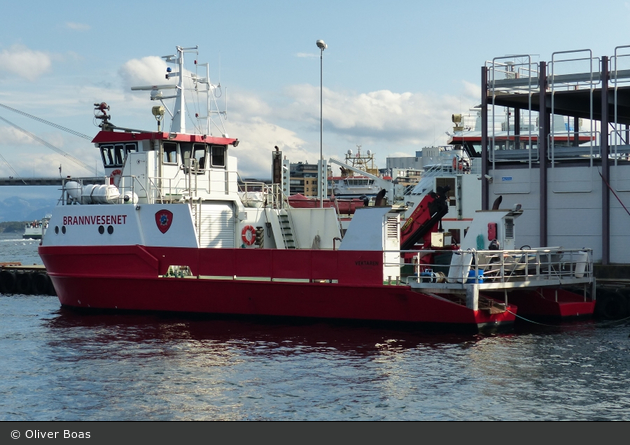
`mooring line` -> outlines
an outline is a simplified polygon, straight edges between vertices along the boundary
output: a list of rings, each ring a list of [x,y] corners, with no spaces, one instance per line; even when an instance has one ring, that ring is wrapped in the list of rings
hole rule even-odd
[[[617,324],[624,322],[630,321],[630,316],[629,316],[622,319],[599,322],[594,323],[595,325],[596,327],[607,326]],[[505,310],[509,313],[513,315],[518,318],[530,323],[542,326],[550,327],[554,327],[556,328],[561,326],[555,325],[546,324],[538,322],[531,320],[512,312],[513,311]],[[592,325],[593,323],[583,323],[584,326],[588,325]],[[576,324],[572,324],[572,326],[576,326]]]
[[[507,310],[507,312],[515,316],[516,317],[533,324],[536,324],[541,326],[552,327],[556,327],[558,326],[541,323],[528,319],[510,311],[511,310]]]

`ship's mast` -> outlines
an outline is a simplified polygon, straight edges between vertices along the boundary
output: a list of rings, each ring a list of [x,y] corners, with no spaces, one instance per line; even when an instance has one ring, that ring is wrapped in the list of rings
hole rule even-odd
[[[161,56],[168,63],[177,63],[178,67],[178,72],[173,72],[171,68],[167,67],[165,78],[168,80],[174,77],[179,77],[177,86],[170,84],[163,85],[141,86],[131,88],[132,91],[141,90],[151,90],[151,100],[160,100],[172,118],[171,131],[178,133],[185,133],[186,129],[185,95],[184,74],[184,52],[196,52],[199,46],[184,48],[177,46],[178,55]],[[170,98],[175,98],[174,110],[172,114],[163,101]],[[176,89],[175,95],[167,96],[163,96],[162,89]]]
[[[184,52],[196,52],[199,47],[183,48],[177,45],[177,56],[178,72],[170,72],[170,68],[167,69],[166,79],[174,76],[178,76],[178,81],[177,90],[175,101],[173,121],[171,131],[179,133],[185,133],[186,129],[185,95],[184,84]],[[173,62],[174,56],[164,56],[167,62]]]
[[[186,86],[185,82],[184,57],[184,52],[197,52],[198,47],[184,48],[177,46],[177,54],[162,56],[166,63],[176,64],[178,71],[173,71],[172,67],[167,67],[165,77],[168,81],[174,77],[178,77],[178,84],[168,84],[131,87],[132,91],[142,90],[151,91],[151,100],[158,100],[162,103],[163,109],[159,111],[158,107],[154,107],[153,113],[158,121],[158,132],[161,118],[166,110],[171,118],[170,131],[176,133],[186,133],[186,111],[185,92]],[[194,73],[187,73],[192,85],[193,93],[199,93],[206,94],[206,115],[195,114],[196,120],[206,120],[205,128],[195,125],[194,133],[209,135],[213,134],[212,127],[216,127],[221,133],[221,137],[228,137],[224,124],[227,114],[227,97],[225,111],[220,111],[216,99],[222,96],[220,82],[217,86],[210,83],[209,64],[200,64],[206,68],[206,77],[201,77]],[[175,99],[173,111],[165,103],[165,99]],[[173,94],[165,95],[162,90],[176,90]],[[220,124],[216,123],[212,117],[215,113],[218,117]],[[200,66],[195,59],[195,67]]]

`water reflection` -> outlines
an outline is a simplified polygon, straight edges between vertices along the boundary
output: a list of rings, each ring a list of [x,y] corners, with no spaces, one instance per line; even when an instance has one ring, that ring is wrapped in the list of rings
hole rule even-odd
[[[102,405],[132,408],[154,419],[207,419],[212,415],[224,420],[263,419],[306,419],[313,415],[317,418],[386,419],[390,398],[400,401],[413,395],[419,385],[413,381],[418,370],[403,353],[415,350],[429,352],[478,341],[477,336],[419,334],[415,332],[346,325],[341,323],[257,321],[154,315],[86,314],[60,309],[45,323],[49,331],[48,359],[64,367],[75,365],[72,375],[59,376],[55,386],[81,390],[85,387],[75,378],[77,374],[90,381],[89,373],[98,372],[99,385],[92,385],[89,391],[98,393]],[[111,387],[124,387],[124,396],[118,391],[110,391]]]
[[[67,331],[75,343],[96,342],[110,345],[112,341],[133,343],[142,342],[155,342],[165,344],[183,342],[198,342],[198,347],[222,345],[243,350],[253,354],[263,354],[271,350],[288,353],[294,350],[307,348],[313,352],[328,352],[333,351],[362,355],[377,354],[386,351],[394,352],[418,347],[439,348],[454,344],[463,346],[480,341],[485,337],[477,335],[417,332],[412,329],[387,329],[344,322],[326,321],[267,320],[263,319],[252,320],[214,317],[148,314],[79,313],[61,307],[55,316],[48,321],[48,326],[55,334],[63,337]],[[84,335],[75,335],[81,331]]]
[[[83,314],[61,309],[55,297],[14,296],[0,298],[0,376],[0,420],[449,420],[630,420],[630,392],[626,384],[630,376],[630,326],[627,321],[606,324],[578,322],[556,326],[517,324],[513,333],[485,336],[420,332],[410,329],[395,329],[342,323],[255,321],[155,315]],[[36,256],[36,244],[23,246],[13,241],[2,245],[2,255]]]
[[[0,394],[8,410],[0,414],[2,420],[543,420],[630,420],[629,391],[624,384],[630,376],[628,324],[575,323],[558,326],[537,326],[505,334],[489,336],[420,333],[410,330],[351,325],[343,323],[258,321],[176,316],[116,314],[82,314],[59,308],[57,299],[49,297],[18,297],[0,299],[3,323],[0,327],[0,348],[7,352],[1,366]]]

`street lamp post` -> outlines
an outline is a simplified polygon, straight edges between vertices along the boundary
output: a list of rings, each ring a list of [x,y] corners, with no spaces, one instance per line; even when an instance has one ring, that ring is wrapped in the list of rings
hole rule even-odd
[[[324,171],[323,154],[323,51],[327,48],[327,44],[322,40],[317,40],[316,43],[317,47],[320,48],[320,153],[319,174],[320,204],[320,208],[323,208],[323,197],[326,187],[326,183],[324,179],[326,174]]]

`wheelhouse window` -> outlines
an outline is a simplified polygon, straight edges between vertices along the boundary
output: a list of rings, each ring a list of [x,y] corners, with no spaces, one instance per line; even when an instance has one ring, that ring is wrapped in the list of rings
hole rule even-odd
[[[210,147],[211,155],[211,167],[226,167],[225,157],[226,153],[226,147],[221,145],[214,145]]]
[[[184,167],[184,170],[187,174],[192,164],[194,167],[194,172],[197,174],[202,174],[205,172],[206,164],[206,144],[199,144],[181,143],[180,149]],[[195,160],[192,163],[191,160]]]
[[[199,171],[198,173],[202,174],[206,168],[207,164],[206,159],[207,159],[206,146],[203,144],[194,144],[192,153],[193,157],[196,161],[196,164]]]
[[[165,142],[163,146],[163,163],[168,164],[177,164],[177,144],[170,142]]]
[[[179,148],[181,152],[182,160],[184,164],[184,170],[187,174],[192,164],[194,167],[194,172],[199,175],[203,175],[206,171],[207,163],[206,161],[207,157],[206,144],[200,144],[182,143]],[[191,162],[192,159],[195,162]]]
[[[132,143],[106,144],[99,145],[104,167],[120,168],[123,166],[128,153],[137,151],[137,143]]]

